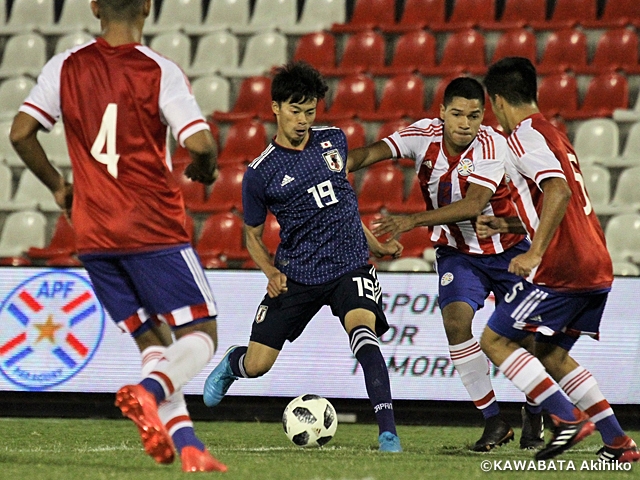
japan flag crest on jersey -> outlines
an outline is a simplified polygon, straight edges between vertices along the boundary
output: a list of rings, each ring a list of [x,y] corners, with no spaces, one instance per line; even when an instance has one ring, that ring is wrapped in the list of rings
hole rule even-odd
[[[334,149],[329,151],[322,154],[325,161],[330,170],[338,172],[342,171],[344,164],[344,162],[338,150]]]

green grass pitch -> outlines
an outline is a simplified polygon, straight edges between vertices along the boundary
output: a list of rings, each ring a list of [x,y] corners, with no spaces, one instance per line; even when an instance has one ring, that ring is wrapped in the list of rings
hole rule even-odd
[[[585,470],[583,465],[596,459],[595,453],[601,444],[597,433],[556,459],[554,471],[515,471],[515,462],[531,467],[532,452],[518,450],[519,431],[516,431],[516,441],[485,454],[471,452],[466,448],[481,435],[481,427],[399,426],[399,433],[405,451],[400,454],[377,453],[377,426],[369,424],[340,424],[333,440],[322,449],[300,449],[289,442],[278,423],[196,422],[196,431],[215,456],[229,467],[228,473],[183,474],[178,460],[170,466],[157,465],[144,453],[134,425],[127,420],[88,420],[1,418],[0,423],[0,479],[31,480],[131,479],[140,480],[183,479],[185,475],[206,478],[261,480],[332,480],[495,479],[554,479],[558,478],[595,480],[640,478],[640,464],[633,465],[630,471],[601,471]],[[489,461],[493,472],[482,472],[482,461]],[[636,440],[640,439],[640,432],[630,432]],[[570,460],[576,470],[567,470]],[[494,465],[499,465],[503,470],[495,472]],[[559,460],[565,461],[561,467]]]

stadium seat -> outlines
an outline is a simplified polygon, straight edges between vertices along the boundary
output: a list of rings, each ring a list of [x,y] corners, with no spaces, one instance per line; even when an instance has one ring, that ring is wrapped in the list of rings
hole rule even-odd
[[[62,168],[71,168],[71,163],[65,135],[64,126],[62,122],[59,120],[49,132],[42,131],[38,132],[38,138],[48,157],[55,166]]]
[[[35,78],[38,76],[47,59],[46,52],[46,43],[44,37],[35,33],[27,33],[13,36],[7,40],[2,57],[2,62],[0,65],[0,78],[12,77],[22,75],[27,75]]]
[[[627,25],[633,25],[636,27],[640,27],[640,4],[635,0],[607,0],[604,6],[604,10],[601,16],[594,21],[586,21],[582,23],[583,27],[595,29],[602,29],[619,27]]]
[[[25,165],[17,154],[10,141],[9,136],[12,124],[12,120],[7,120],[0,122],[0,163],[3,162],[10,167],[25,167]]]
[[[428,27],[432,29],[436,29],[445,24],[446,16],[446,3],[440,0],[405,0],[401,18],[398,23],[380,25],[380,29],[386,33],[403,33],[413,31],[419,31]]]
[[[287,40],[285,36],[276,32],[264,32],[252,36],[248,39],[242,60],[239,67],[221,67],[220,70],[224,76],[235,77],[245,77],[263,75],[271,70],[275,66],[279,66],[287,62]]]
[[[435,31],[451,31],[464,30],[478,26],[484,23],[492,23],[495,19],[495,0],[456,0],[453,9],[452,13],[447,22],[443,24],[431,26],[431,29]]]
[[[42,213],[33,211],[17,211],[8,215],[4,223],[0,237],[0,258],[13,257],[19,257],[31,247],[37,247],[42,248],[45,244],[46,218]]]
[[[186,167],[190,162],[190,158],[186,149],[182,148],[174,154],[172,174],[178,185],[182,193],[186,209],[190,211],[199,211],[206,200],[206,188],[202,183],[192,181],[183,174]],[[180,158],[178,152],[181,152],[185,155],[184,158]]]
[[[7,4],[6,0],[0,0],[0,26],[4,26],[6,22],[7,18]]]
[[[0,202],[7,203],[11,200],[12,194],[13,185],[12,174],[10,167],[0,162]]]
[[[55,50],[54,54],[58,54],[75,47],[82,45],[91,41],[94,37],[87,33],[82,31],[67,34],[59,38],[56,44]]]
[[[505,57],[514,56],[524,57],[528,59],[535,65],[537,61],[536,46],[536,35],[530,31],[523,28],[509,30],[504,32],[497,41],[496,47],[492,56],[491,64]]]
[[[623,213],[640,212],[640,188],[638,188],[640,180],[640,166],[624,169],[619,176],[614,194],[610,205],[618,212]]]
[[[431,117],[429,118],[439,117],[440,113],[440,107],[444,101],[444,93],[448,84],[459,75],[454,76],[448,76],[441,79],[438,82],[432,90],[433,94],[429,105],[430,105],[426,112],[425,117]]]
[[[407,258],[401,258],[390,261],[387,267],[387,271],[392,272],[434,272],[433,265],[421,258],[405,257]]]
[[[213,120],[224,122],[232,122],[243,121],[258,117],[265,121],[273,120],[273,116],[270,91],[271,87],[271,78],[262,76],[244,78],[241,84],[236,99],[235,103],[230,111],[225,112],[219,111],[214,111],[213,116]]]
[[[629,74],[640,74],[640,65],[638,61],[638,36],[634,31],[624,28],[618,28],[604,31],[597,42],[595,53],[591,61],[588,65],[576,69],[576,72],[582,74],[592,74],[596,75],[604,72],[622,70]]]
[[[613,272],[614,276],[636,276],[634,277],[640,276],[640,267],[630,262],[619,261],[617,262],[613,262]]]
[[[582,122],[577,128],[573,144],[576,154],[581,165],[588,165],[594,163],[606,163],[606,159],[618,157],[619,148],[619,130],[617,125],[613,120],[605,118],[594,118]]]
[[[402,244],[404,248],[402,253],[402,257],[413,257],[422,259],[425,249],[429,248],[433,248],[430,239],[429,231],[427,227],[417,227],[409,231],[400,234],[398,241]],[[424,211],[424,207],[420,210]]]
[[[271,255],[275,255],[275,253],[280,242],[280,227],[275,216],[269,212],[267,215],[264,225],[264,228],[262,238],[264,244]]]
[[[208,75],[196,79],[192,84],[192,90],[194,95],[203,115],[206,117],[212,115],[214,111],[221,112],[228,112],[230,107],[230,85],[228,79],[215,75]]]
[[[317,121],[322,122],[333,122],[348,119],[364,113],[370,113],[375,111],[376,95],[374,81],[369,77],[361,74],[343,77],[338,81],[333,100],[331,106],[325,111],[318,110]]]
[[[38,209],[45,212],[59,212],[60,209],[56,203],[51,192],[30,170],[25,168],[20,175],[20,177],[16,191],[12,199],[7,203],[0,203],[0,210],[11,211]]]
[[[385,56],[385,40],[381,35],[372,31],[362,31],[352,35],[347,38],[343,53],[341,60],[336,68],[325,68],[322,73],[327,76],[340,76],[353,75],[366,72],[373,68],[379,68],[384,66]]]
[[[586,165],[581,167],[581,173],[584,181],[584,185],[592,204],[594,211],[599,215],[606,215],[610,214],[612,210],[608,207],[611,199],[610,188],[610,174],[608,169],[599,165]]]
[[[583,102],[576,113],[566,113],[565,118],[570,119],[585,119],[597,117],[611,117],[615,108],[624,109],[628,108],[628,83],[626,77],[614,72],[597,75],[593,77],[589,84]]]
[[[614,109],[613,114],[613,119],[618,122],[635,122],[640,121],[640,94],[636,96],[636,101],[632,109],[626,108],[622,109],[618,108]]]
[[[194,212],[212,212],[231,211],[233,208],[239,212],[243,212],[242,199],[242,179],[247,166],[243,164],[236,164],[234,165],[221,165],[219,177],[213,185],[206,201],[199,210],[194,210]]]
[[[191,65],[184,70],[189,77],[207,75],[219,72],[223,68],[237,68],[239,64],[239,42],[236,36],[226,31],[217,31],[201,37],[198,42],[194,59]]]
[[[587,67],[587,36],[582,32],[575,29],[563,29],[549,33],[541,59],[536,68],[539,75],[562,73],[568,70],[574,71],[581,71]]]
[[[407,197],[403,202],[396,204],[392,204],[388,206],[388,210],[392,213],[400,213],[404,214],[420,212],[425,210],[426,206],[420,185],[417,175],[413,175],[413,177],[409,193]],[[410,159],[415,164],[415,160]]]
[[[358,197],[359,211],[362,213],[371,213],[378,212],[383,208],[388,208],[389,205],[395,205],[403,203],[404,191],[404,177],[403,172],[391,164],[388,164],[382,167],[366,170],[363,176]],[[384,191],[384,195],[380,194]]]
[[[229,127],[223,148],[219,155],[218,159],[219,165],[230,164],[237,164],[251,161],[261,154],[264,150],[268,142],[265,127],[261,122],[249,120],[234,123]]]
[[[293,56],[293,60],[300,61],[304,61],[317,69],[322,73],[336,68],[336,41],[334,36],[329,32],[320,31],[303,35],[297,42],[296,48]]]
[[[555,0],[552,15],[549,20],[541,21],[534,21],[530,22],[530,26],[535,30],[557,30],[575,27],[586,22],[592,22],[596,20],[597,8],[597,0]]]
[[[211,259],[234,260],[245,260],[249,258],[249,254],[243,246],[243,224],[242,219],[233,213],[229,212],[219,212],[211,215],[204,221],[201,234],[196,246],[196,250],[200,258],[202,263],[205,267],[212,264]]]
[[[45,29],[54,25],[54,0],[13,0],[10,15],[6,24],[0,26],[0,35],[13,35],[41,29]],[[3,2],[2,7],[6,7]]]
[[[249,23],[245,26],[237,26],[233,28],[233,32],[241,34],[253,34],[279,28],[286,29],[295,25],[297,18],[297,0],[255,0],[253,8],[253,12]]]
[[[145,34],[155,35],[176,30],[186,30],[188,26],[199,26],[202,21],[202,4],[201,0],[162,0],[160,10],[155,22],[147,21],[145,25]]]
[[[640,215],[636,213],[628,213],[626,214],[616,215],[609,219],[605,228],[605,236],[608,250],[614,262],[623,261],[631,261],[635,263],[640,262]]]
[[[471,29],[456,32],[449,35],[444,46],[442,57],[439,63],[436,67],[430,67],[420,68],[419,70],[423,75],[442,76],[457,76],[465,72],[476,75],[480,75],[486,73],[485,52],[485,39],[482,33]]]
[[[410,125],[410,121],[406,119],[398,119],[394,120],[388,121],[382,124],[378,130],[376,136],[376,141],[380,140],[389,136],[395,132],[400,130]]]
[[[354,33],[359,31],[368,30],[375,28],[383,28],[387,25],[391,25],[395,24],[395,0],[355,0],[355,4],[352,18],[346,23],[337,23],[332,26],[332,31],[340,33]]]
[[[305,0],[300,19],[296,24],[289,26],[278,26],[280,30],[289,35],[300,34],[330,30],[334,23],[344,23],[346,18],[346,0]]]
[[[154,37],[149,44],[150,48],[173,61],[179,65],[184,70],[190,65],[191,55],[191,42],[188,36],[179,32],[175,31],[160,34]]]
[[[359,114],[359,117],[367,121],[387,121],[403,117],[407,117],[415,119],[421,118],[424,114],[424,84],[422,78],[416,75],[410,74],[401,74],[387,80],[383,89],[381,100],[379,105],[375,112],[363,113]]]
[[[51,239],[48,245],[44,248],[32,247],[28,249],[27,254],[31,259],[50,259],[56,257],[68,257],[77,252],[76,247],[75,232],[72,225],[68,220],[66,216],[61,214],[57,219]]]
[[[577,111],[578,105],[578,87],[576,78],[572,75],[565,73],[560,73],[544,77],[540,80],[538,88],[538,106],[542,113],[548,118],[558,115],[565,117],[573,115]]]
[[[515,28],[521,28],[534,23],[541,23],[546,21],[546,0],[506,0],[504,8],[500,20],[488,22],[480,22],[480,28],[487,30],[507,30]]]
[[[412,73],[417,72],[421,67],[424,71],[436,66],[436,41],[433,35],[423,30],[415,30],[404,34],[398,38],[396,42],[392,59],[390,64],[382,67],[370,67],[370,74],[378,76],[388,76]]]
[[[193,25],[186,25],[185,28],[186,33],[192,35],[200,35],[210,33],[216,31],[229,29],[233,31],[236,28],[246,27],[248,25],[250,16],[250,0],[209,0],[207,15],[201,24]]]
[[[619,157],[607,164],[607,166],[618,167],[631,167],[640,166],[640,122],[637,122],[631,126],[627,134],[623,151]]]
[[[94,17],[90,6],[91,0],[64,0],[61,13],[57,23],[47,26],[40,27],[40,31],[48,35],[63,35],[84,30],[95,34],[99,34],[101,30],[100,21]]]
[[[334,125],[342,130],[346,137],[348,150],[363,147],[366,143],[366,138],[364,126],[356,120],[351,119],[335,122]]]

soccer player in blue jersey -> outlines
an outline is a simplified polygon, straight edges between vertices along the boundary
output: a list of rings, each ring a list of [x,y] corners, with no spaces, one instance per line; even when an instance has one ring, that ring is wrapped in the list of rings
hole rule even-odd
[[[369,246],[376,255],[399,255],[401,248],[395,240],[381,245],[361,224],[356,195],[348,181],[346,169],[347,145],[345,134],[336,127],[312,127],[318,101],[324,97],[328,87],[317,70],[301,62],[287,64],[279,69],[272,82],[272,108],[277,120],[277,134],[265,151],[250,164],[243,180],[243,204],[247,247],[252,258],[268,279],[267,293],[257,309],[248,346],[232,346],[204,383],[204,403],[210,407],[218,404],[236,379],[258,377],[268,372],[275,362],[286,340],[295,341],[322,306],[328,305],[341,322],[349,337],[351,348],[364,373],[366,388],[379,424],[379,451],[401,452],[401,445],[396,431],[388,371],[377,340],[389,327],[381,303],[381,290],[374,267],[369,262]],[[261,239],[268,208],[280,223],[281,241],[273,262]]]

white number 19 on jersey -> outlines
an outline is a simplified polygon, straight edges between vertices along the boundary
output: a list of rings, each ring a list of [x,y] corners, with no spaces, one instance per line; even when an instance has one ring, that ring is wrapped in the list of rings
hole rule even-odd
[[[92,156],[99,162],[106,165],[108,173],[117,179],[118,175],[117,165],[120,155],[116,153],[116,135],[117,113],[117,104],[111,102],[105,110],[98,134],[92,146],[91,151]],[[104,149],[106,144],[106,150],[103,154]]]

